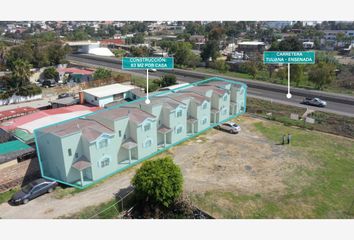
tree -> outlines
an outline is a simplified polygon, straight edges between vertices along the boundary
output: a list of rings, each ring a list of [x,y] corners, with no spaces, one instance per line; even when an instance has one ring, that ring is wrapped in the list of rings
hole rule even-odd
[[[59,74],[55,67],[48,67],[50,68],[46,68],[43,73],[44,78],[47,79],[53,79],[58,80],[59,76]]]
[[[214,64],[215,69],[217,69],[220,73],[224,73],[228,71],[229,70],[229,66],[226,62],[225,60],[216,60]]]
[[[323,89],[324,86],[330,84],[333,79],[334,79],[335,73],[335,69],[334,65],[322,62],[320,62],[311,67],[311,68],[308,74],[308,79],[314,84],[317,89]]]
[[[278,71],[276,73],[276,77],[282,80],[286,79],[287,77],[287,69],[285,68],[280,68],[282,69],[278,69]]]
[[[99,79],[99,80],[103,79],[107,79],[112,77],[112,71],[102,68],[99,68],[94,72],[93,77],[95,80]]]
[[[176,84],[177,80],[176,82],[176,76],[172,74],[167,74],[163,76],[162,75],[161,82],[161,87],[165,87],[170,86]]]
[[[201,52],[201,56],[203,60],[204,61],[209,61],[210,57],[212,60],[216,60],[219,55],[219,46],[218,41],[212,40],[214,41],[208,41],[204,47],[202,53]]]
[[[12,73],[12,77],[14,80],[18,82],[19,86],[25,85],[26,82],[30,82],[29,81],[31,75],[31,71],[32,65],[26,61],[25,60],[17,59],[16,62],[15,60],[11,69]]]
[[[247,62],[242,64],[241,63],[240,70],[242,72],[244,72],[252,76],[253,79],[255,79],[257,75],[258,71],[258,70],[257,66],[255,62]]]
[[[183,190],[183,177],[180,169],[173,161],[171,157],[166,157],[164,158],[160,158],[152,161],[148,161],[143,164],[141,168],[137,170],[136,174],[132,180],[132,184],[135,188],[138,195],[149,203],[154,204],[161,205],[165,207],[169,207],[180,196]]]
[[[295,83],[296,86],[298,86],[301,81],[303,77],[303,67],[302,65],[294,64],[292,66],[291,64],[290,71],[290,78],[291,82]]]
[[[303,46],[301,42],[299,41],[297,37],[291,37],[281,41],[281,42],[277,44],[275,43],[274,42],[269,50],[272,51],[301,51],[303,50]]]

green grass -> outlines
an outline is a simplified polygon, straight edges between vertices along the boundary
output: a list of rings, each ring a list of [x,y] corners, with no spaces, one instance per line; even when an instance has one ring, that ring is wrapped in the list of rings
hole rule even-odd
[[[146,88],[146,78],[138,76],[133,75],[131,76],[132,80],[132,83],[137,86],[141,88]],[[151,92],[156,91],[159,87],[159,85],[153,81],[158,78],[152,78],[150,79],[149,80],[149,92]]]
[[[8,202],[11,198],[13,194],[19,190],[19,188],[14,188],[12,189],[11,189],[5,192],[1,193],[0,194],[0,204],[5,203],[3,202]]]
[[[315,166],[314,170],[302,166],[298,166],[292,175],[284,179],[284,183],[288,187],[284,193],[274,193],[266,195],[239,195],[235,192],[216,191],[212,191],[202,194],[192,195],[192,201],[199,207],[205,210],[216,217],[223,218],[354,218],[354,141],[344,138],[313,131],[308,131],[285,126],[277,123],[267,122],[258,122],[254,124],[256,131],[260,132],[274,144],[279,143],[283,133],[288,133],[292,134],[292,144],[288,146],[293,154],[298,153],[299,158],[306,156],[311,165]]]

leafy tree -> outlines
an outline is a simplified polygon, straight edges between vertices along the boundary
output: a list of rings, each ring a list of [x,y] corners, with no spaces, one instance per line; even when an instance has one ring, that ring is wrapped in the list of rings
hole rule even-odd
[[[219,55],[219,46],[218,41],[212,40],[214,41],[208,41],[204,47],[202,51],[201,56],[204,62],[205,61],[209,61],[210,57],[212,60],[216,60]]]
[[[17,59],[13,64],[11,68],[13,80],[17,82],[19,87],[20,86],[25,85],[26,82],[30,82],[29,81],[31,75],[31,71],[32,65],[28,62],[25,60]]]
[[[276,73],[276,77],[282,80],[286,79],[287,77],[287,69],[285,68],[280,68],[282,69],[278,69],[278,71]]]
[[[303,66],[298,64],[292,64],[290,68],[290,78],[291,82],[295,83],[296,86],[298,86],[301,81],[303,77]]]
[[[169,156],[164,158],[160,158],[152,161],[148,161],[143,164],[141,168],[137,170],[136,174],[132,180],[132,184],[139,196],[146,200],[148,203],[160,205],[168,207],[175,202],[178,197],[182,194],[183,186],[183,177],[180,169],[173,161]]]
[[[50,68],[46,68],[43,73],[44,78],[47,79],[53,79],[58,80],[59,76],[59,74],[55,67],[48,67]]]
[[[126,43],[131,44],[140,44],[144,43],[145,37],[144,39],[144,34],[142,33],[138,33],[133,36],[134,37],[128,38],[126,39]]]
[[[93,77],[95,80],[99,79],[99,80],[103,79],[107,79],[112,77],[112,71],[102,68],[99,68],[94,72]]]
[[[137,57],[149,56],[150,54],[150,52],[148,48],[144,46],[145,47],[136,47],[134,46],[130,48],[130,52],[132,56]]]
[[[214,65],[215,69],[217,69],[220,73],[224,73],[228,71],[229,70],[229,66],[226,62],[225,60],[216,60]]]
[[[299,41],[297,37],[291,37],[281,41],[279,44],[274,43],[274,46],[273,43],[270,49],[272,51],[302,51],[303,49],[303,44]]]
[[[161,81],[161,87],[165,87],[170,86],[176,84],[177,80],[176,81],[176,76],[172,74],[165,74],[167,75],[162,76]]]
[[[335,75],[335,69],[334,65],[322,62],[320,62],[311,67],[310,71],[308,73],[308,79],[314,84],[317,89],[323,89],[324,86],[330,84],[333,79],[334,79]]]
[[[225,30],[221,27],[216,27],[214,28],[209,32],[208,37],[209,40],[219,41],[223,39],[225,35]]]
[[[242,64],[241,63],[240,70],[242,72],[244,72],[252,76],[253,79],[255,79],[257,75],[258,71],[258,70],[257,66],[255,62],[246,62]]]

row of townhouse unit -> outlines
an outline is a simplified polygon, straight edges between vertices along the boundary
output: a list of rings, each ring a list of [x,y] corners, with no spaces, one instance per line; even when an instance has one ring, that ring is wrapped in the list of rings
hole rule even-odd
[[[246,85],[235,82],[214,80],[212,81],[204,82],[173,91],[163,92],[150,98],[151,102],[147,104],[141,99],[122,106],[114,107],[96,112],[90,115],[39,129],[35,131],[39,159],[43,176],[71,185],[79,187],[86,186],[111,174],[135,164],[140,161],[207,129],[221,122],[245,112]]]

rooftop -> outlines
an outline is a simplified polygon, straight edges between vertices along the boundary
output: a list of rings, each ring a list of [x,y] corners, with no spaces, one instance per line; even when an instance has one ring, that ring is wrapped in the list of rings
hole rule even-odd
[[[90,119],[88,119],[78,118],[59,125],[55,125],[44,128],[43,132],[45,132],[53,134],[60,137],[66,136],[75,133],[81,132],[84,138],[85,138],[90,142],[96,139],[103,134],[113,134],[114,132],[110,129],[101,124],[94,120]]]
[[[141,109],[129,106],[130,107],[122,107],[111,109],[110,109],[103,111],[97,113],[96,116],[101,117],[105,119],[114,120],[120,119],[125,117],[129,117],[130,120],[138,124],[139,124],[148,118],[152,118],[155,119],[155,116],[142,110]]]
[[[238,43],[238,45],[265,45],[265,43],[264,42],[254,41],[246,41]]]
[[[131,85],[115,84],[111,84],[113,85],[108,85],[100,87],[83,90],[84,93],[87,93],[96,97],[101,98],[107,97],[110,96],[117,94],[124,93],[133,89],[137,87]]]
[[[75,74],[90,75],[94,73],[94,71],[82,69],[76,68],[59,68],[56,70],[60,73],[68,73]]]

